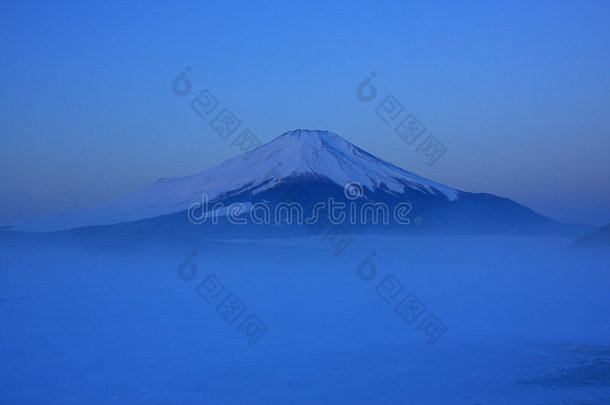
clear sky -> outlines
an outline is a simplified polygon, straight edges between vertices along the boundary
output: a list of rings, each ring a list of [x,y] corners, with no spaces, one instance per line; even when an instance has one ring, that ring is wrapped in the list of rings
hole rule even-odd
[[[173,95],[170,81],[188,65],[194,93],[207,88],[260,139],[267,142],[287,130],[302,128],[331,130],[370,152],[408,170],[466,191],[489,192],[513,199],[557,220],[601,225],[610,222],[610,1],[466,1],[226,2],[222,1],[162,2],[94,1],[80,2],[0,1],[0,221],[76,211],[102,202],[165,177],[195,174],[238,153],[189,107],[190,98]],[[392,95],[447,147],[447,153],[432,167],[375,114],[376,102],[362,103],[356,96],[356,88],[371,71],[380,97]]]

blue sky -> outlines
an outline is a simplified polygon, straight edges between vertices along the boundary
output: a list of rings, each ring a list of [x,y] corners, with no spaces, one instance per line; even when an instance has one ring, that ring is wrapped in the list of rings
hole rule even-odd
[[[82,209],[144,186],[161,177],[189,175],[233,157],[237,152],[189,108],[189,99],[176,97],[169,88],[172,79],[187,66],[193,67],[190,76],[195,91],[207,88],[264,142],[294,128],[328,129],[366,150],[408,170],[466,191],[489,192],[514,199],[554,219],[600,225],[610,222],[610,23],[609,1],[469,2],[285,2],[2,2],[0,6],[0,189],[0,222]],[[359,83],[373,70],[380,96],[392,95],[448,148],[445,156],[432,167],[375,114],[375,105],[360,102],[354,93]]]

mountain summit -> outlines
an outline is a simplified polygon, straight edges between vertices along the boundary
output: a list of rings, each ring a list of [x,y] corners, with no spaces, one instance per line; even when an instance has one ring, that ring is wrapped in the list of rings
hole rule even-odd
[[[14,224],[11,230],[34,231],[52,231],[96,225],[104,226],[171,216],[177,220],[186,221],[186,211],[205,194],[210,203],[253,203],[261,201],[278,203],[289,188],[296,185],[304,189],[319,202],[331,197],[344,198],[343,187],[350,182],[360,183],[368,201],[379,201],[391,206],[407,201],[412,204],[415,215],[425,218],[426,229],[455,232],[530,233],[565,231],[570,227],[544,217],[513,201],[488,194],[477,194],[460,191],[409,172],[370,154],[335,134],[327,131],[297,129],[281,135],[270,142],[195,175],[162,179],[146,187],[128,194],[108,203],[74,215],[54,216]]]
[[[449,187],[429,180],[411,173],[374,156],[359,148],[337,135],[327,131],[297,129],[286,133],[245,155],[244,159],[251,170],[256,170],[254,178],[262,179],[265,171],[276,167],[273,184],[283,178],[307,174],[324,177],[342,187],[348,182],[357,182],[371,191],[381,187],[397,193],[405,193],[405,187],[425,193],[437,195],[443,194],[450,200],[456,199],[459,192]]]

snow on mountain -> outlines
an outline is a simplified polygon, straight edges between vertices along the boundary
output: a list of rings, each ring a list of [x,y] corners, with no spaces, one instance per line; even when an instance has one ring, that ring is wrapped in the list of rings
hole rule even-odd
[[[392,193],[403,195],[413,191],[437,196],[450,201],[458,199],[459,191],[416,175],[378,158],[355,146],[339,136],[327,131],[299,129],[285,133],[272,141],[245,154],[228,160],[223,163],[195,175],[162,179],[148,186],[120,197],[113,201],[78,214],[70,215],[58,215],[13,224],[12,229],[28,231],[51,231],[93,225],[106,225],[138,220],[184,211],[195,201],[200,201],[203,193],[207,194],[210,201],[225,195],[233,195],[246,190],[256,194],[273,187],[290,177],[302,175],[311,175],[328,179],[342,187],[348,182],[357,182],[371,191],[381,188]]]

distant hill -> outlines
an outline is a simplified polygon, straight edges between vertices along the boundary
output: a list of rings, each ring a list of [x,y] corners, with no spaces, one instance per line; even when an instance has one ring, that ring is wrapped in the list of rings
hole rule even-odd
[[[594,247],[605,248],[610,249],[610,224],[609,224],[590,234],[588,234],[577,239],[570,246],[577,247]]]

